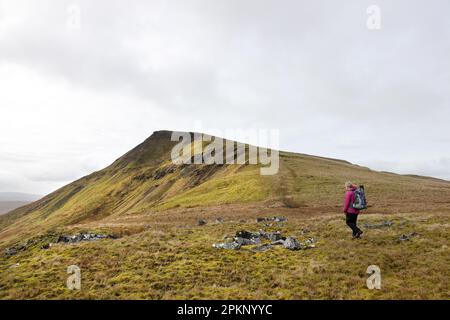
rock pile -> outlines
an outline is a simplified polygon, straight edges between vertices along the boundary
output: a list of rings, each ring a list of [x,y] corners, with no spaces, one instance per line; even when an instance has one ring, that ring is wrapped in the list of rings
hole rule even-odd
[[[393,225],[393,222],[388,220],[378,223],[373,223],[375,224],[367,223],[363,224],[362,226],[369,229],[373,229],[380,228],[389,227]]]
[[[282,245],[285,249],[294,250],[306,249],[315,247],[315,240],[312,238],[307,239],[304,243],[299,242],[295,237],[283,237],[280,231],[271,232],[267,232],[260,230],[257,232],[251,232],[243,230],[244,231],[238,231],[233,239],[233,241],[213,244],[213,248],[233,250],[239,250],[242,246],[253,245],[257,245],[251,250],[255,252],[262,252],[272,248],[275,245]],[[267,243],[261,243],[265,240],[271,241]]]
[[[261,217],[256,219],[257,222],[283,222],[287,221],[287,218],[283,217],[279,217],[273,216],[275,217]]]
[[[116,238],[113,235],[109,234],[105,234],[85,233],[78,233],[80,234],[72,235],[73,236],[65,235],[61,235],[57,238],[56,243],[75,243],[83,241],[93,241],[97,240],[110,238],[112,239]]]
[[[307,239],[304,243],[299,242],[295,237],[289,237],[284,240],[283,239],[270,243],[273,245],[283,245],[284,248],[292,250],[297,250],[313,248],[315,247],[315,239],[311,238]]]
[[[114,235],[110,234],[84,233],[80,233],[73,235],[63,235],[53,232],[49,232],[49,233],[31,238],[25,241],[21,244],[17,244],[11,247],[6,248],[4,252],[6,256],[11,256],[15,255],[20,252],[34,247],[39,248],[45,250],[49,249],[52,245],[52,243],[76,243],[82,241],[92,241],[104,239],[113,239],[117,238]]]
[[[23,250],[26,248],[23,246],[19,246],[21,247],[16,247],[6,248],[5,251],[5,255],[10,256],[17,254],[18,252]]]

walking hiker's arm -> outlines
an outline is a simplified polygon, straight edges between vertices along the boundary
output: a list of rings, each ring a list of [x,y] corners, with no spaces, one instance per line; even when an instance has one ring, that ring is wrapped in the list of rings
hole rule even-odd
[[[343,211],[344,213],[348,213],[347,212],[350,206],[351,200],[351,194],[348,192],[346,192],[345,197],[345,199]]]

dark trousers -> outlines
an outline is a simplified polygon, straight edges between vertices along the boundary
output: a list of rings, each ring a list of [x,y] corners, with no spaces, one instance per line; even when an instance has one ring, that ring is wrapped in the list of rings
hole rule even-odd
[[[354,214],[346,213],[346,224],[352,229],[353,235],[354,237],[358,232],[362,231],[357,227],[357,222],[358,214]]]

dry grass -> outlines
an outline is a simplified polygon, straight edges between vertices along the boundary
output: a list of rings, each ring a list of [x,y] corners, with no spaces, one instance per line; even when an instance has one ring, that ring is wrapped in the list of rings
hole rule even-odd
[[[0,298],[8,299],[250,299],[450,299],[449,274],[449,214],[398,214],[394,215],[362,215],[359,223],[393,220],[395,224],[389,228],[365,230],[364,239],[352,240],[341,215],[303,216],[295,215],[286,223],[276,224],[268,228],[249,219],[241,222],[225,215],[223,223],[214,223],[212,215],[205,226],[196,226],[194,222],[182,225],[177,222],[162,224],[145,215],[135,216],[129,227],[122,220],[120,226],[114,224],[116,232],[121,228],[131,230],[128,236],[123,231],[121,239],[73,244],[58,244],[47,250],[35,248],[12,257],[0,259]],[[299,238],[312,237],[318,239],[317,248],[301,251],[291,251],[278,247],[262,253],[254,253],[246,249],[235,251],[218,250],[211,247],[212,243],[223,241],[224,235],[232,235],[240,229],[257,230],[261,227],[267,230],[280,230],[286,235],[292,235]],[[72,291],[65,288],[67,266],[73,264],[80,266],[82,271],[82,291]],[[368,290],[365,284],[367,267],[373,264],[380,266],[382,273],[382,290]],[[404,242],[397,240],[401,234],[416,231],[420,235]],[[308,229],[310,233],[300,234],[303,229]],[[136,228],[139,220],[144,228]],[[441,224],[443,228],[435,229],[435,224]],[[107,225],[96,226],[104,231]],[[92,224],[84,227],[94,228]]]

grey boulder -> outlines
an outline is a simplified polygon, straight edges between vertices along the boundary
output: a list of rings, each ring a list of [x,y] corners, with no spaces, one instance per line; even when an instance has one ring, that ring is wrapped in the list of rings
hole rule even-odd
[[[291,250],[299,250],[301,249],[301,245],[299,241],[296,238],[292,237],[287,237],[283,244],[284,248]]]
[[[225,243],[221,243],[213,244],[213,247],[218,249],[235,250],[239,250],[241,246],[239,243],[235,242],[223,242]]]

